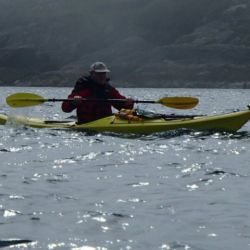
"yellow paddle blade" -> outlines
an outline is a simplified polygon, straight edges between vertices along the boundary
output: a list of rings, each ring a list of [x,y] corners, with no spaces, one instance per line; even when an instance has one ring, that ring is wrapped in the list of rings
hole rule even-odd
[[[47,100],[37,94],[27,93],[17,93],[11,95],[6,98],[6,102],[9,106],[17,108],[18,107],[28,107],[32,106],[39,105]]]
[[[192,97],[166,97],[157,101],[157,103],[159,103],[168,107],[174,108],[177,109],[191,109],[195,107],[199,102],[198,98]]]

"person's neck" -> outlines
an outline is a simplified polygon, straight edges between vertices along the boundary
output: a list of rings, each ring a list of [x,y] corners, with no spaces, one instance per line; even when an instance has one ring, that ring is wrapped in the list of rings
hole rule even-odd
[[[94,79],[91,80],[95,83],[94,84],[98,86],[103,87],[107,85],[107,81],[103,83],[101,83],[97,81]]]

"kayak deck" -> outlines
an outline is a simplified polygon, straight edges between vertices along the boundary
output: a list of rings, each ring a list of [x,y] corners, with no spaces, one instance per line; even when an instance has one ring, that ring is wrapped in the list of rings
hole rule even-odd
[[[10,117],[0,113],[0,124],[3,125],[7,123],[22,124],[22,125],[37,128],[71,129],[78,130],[89,130],[99,132],[131,133],[138,133],[145,134],[180,129],[203,130],[230,132],[235,132],[241,128],[246,123],[250,120],[250,109],[243,111],[239,111],[225,114],[206,116],[199,116],[191,118],[172,119],[168,120],[162,118],[156,119],[148,119],[141,121],[128,121],[115,116],[111,116],[87,123],[79,124],[74,121],[48,121],[37,118],[33,118],[21,116]]]

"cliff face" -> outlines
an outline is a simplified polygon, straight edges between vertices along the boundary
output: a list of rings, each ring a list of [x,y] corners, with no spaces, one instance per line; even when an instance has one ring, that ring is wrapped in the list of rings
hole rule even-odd
[[[95,0],[35,0],[0,0],[0,83],[15,84],[22,82],[29,82],[33,84],[54,85],[72,85],[76,78],[86,70],[93,61],[100,60],[105,61],[112,69],[112,78],[116,81],[128,82],[129,84],[136,83],[136,86],[175,87],[203,87],[249,87],[248,82],[250,78],[249,68],[250,62],[250,8],[247,0],[142,0],[107,0],[103,1]]]

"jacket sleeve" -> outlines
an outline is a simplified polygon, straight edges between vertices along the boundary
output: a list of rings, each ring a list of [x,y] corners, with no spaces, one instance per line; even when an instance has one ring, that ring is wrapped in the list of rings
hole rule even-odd
[[[119,102],[120,101],[114,101],[116,102],[111,102],[112,106],[118,110],[120,110],[124,108],[125,109],[133,109],[134,104],[130,104],[130,105],[123,101]],[[120,94],[118,90],[114,88],[112,88],[111,95],[111,99],[126,99],[128,98]]]
[[[90,93],[89,92],[88,90],[84,89],[80,89],[80,85],[79,80],[78,80],[75,86],[75,87],[72,92],[68,97],[68,99],[74,98],[76,96],[80,96],[84,98],[88,97]],[[71,112],[78,107],[77,106],[73,101],[64,101],[61,106],[62,110],[63,111],[67,113]]]
[[[76,106],[73,102],[69,101],[63,101],[62,106],[61,104],[62,111],[68,113],[74,110],[75,108],[76,110]],[[74,98],[75,94],[76,95],[73,91],[68,97],[68,99],[73,98]]]

